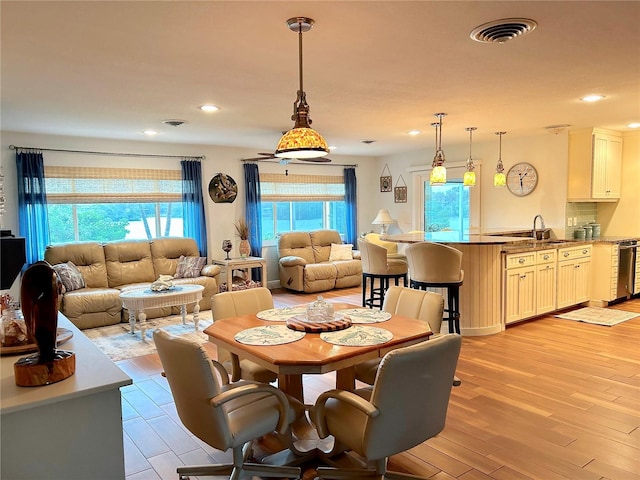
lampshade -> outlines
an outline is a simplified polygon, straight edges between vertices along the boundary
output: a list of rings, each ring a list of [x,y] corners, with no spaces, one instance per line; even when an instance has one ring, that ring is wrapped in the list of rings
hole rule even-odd
[[[501,141],[502,135],[506,134],[506,132],[495,132],[495,134],[499,136],[500,141],[499,142],[499,156],[496,168],[496,172],[494,175],[494,187],[502,187],[506,186],[506,176],[504,172],[504,168],[501,157]]]
[[[390,215],[389,211],[386,209],[380,209],[376,217],[372,222],[373,225],[381,225],[381,233],[385,234],[387,231],[387,226],[395,222]]]
[[[275,156],[282,158],[296,158],[300,159],[309,158],[314,158],[326,155],[329,151],[328,145],[323,137],[317,132],[309,127],[294,128],[286,132],[281,138],[276,149]]]
[[[476,175],[474,171],[466,171],[463,176],[463,185],[466,186],[475,186],[476,182]]]
[[[293,114],[291,118],[295,122],[294,127],[282,136],[275,151],[275,156],[281,158],[310,159],[325,156],[330,152],[326,141],[318,132],[311,128],[312,121],[309,117],[309,106],[306,100],[306,94],[303,87],[302,33],[310,30],[315,23],[313,19],[305,17],[294,17],[287,20],[287,24],[290,30],[298,33],[299,43],[299,77],[300,85],[294,105]]]
[[[444,150],[443,152],[441,144],[442,132],[441,134],[442,126],[442,120],[446,113],[437,113],[433,115],[439,118],[439,122],[431,124],[436,128],[436,152],[432,164],[432,170],[430,176],[430,185],[442,185],[446,183],[446,168],[444,167],[445,159]]]
[[[473,162],[471,150],[472,144],[472,135],[473,131],[477,129],[477,127],[467,127],[465,130],[469,132],[469,155],[466,164],[466,170],[463,177],[463,186],[475,186],[476,180],[476,175],[474,171],[475,166]]]

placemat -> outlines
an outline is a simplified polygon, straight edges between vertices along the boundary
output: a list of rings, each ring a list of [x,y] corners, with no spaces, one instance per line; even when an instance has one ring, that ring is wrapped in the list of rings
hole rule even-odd
[[[294,342],[301,339],[305,336],[305,332],[295,331],[290,329],[285,325],[267,325],[246,329],[237,333],[234,338],[237,341],[242,344],[263,346],[284,344]]]
[[[293,330],[313,333],[330,332],[342,330],[350,327],[352,323],[350,320],[343,318],[336,318],[332,321],[320,322],[307,322],[306,315],[301,317],[299,316],[290,318],[286,320],[287,327]]]
[[[270,309],[261,311],[256,314],[257,318],[267,321],[285,321],[288,319],[298,315],[305,314],[306,312],[306,306],[298,306],[296,307],[287,307]]]
[[[339,310],[339,313],[345,318],[350,319],[353,324],[366,324],[383,322],[389,320],[392,315],[387,312],[379,310],[364,308],[355,308],[349,309]]]
[[[349,346],[367,346],[381,344],[388,342],[393,338],[393,334],[388,330],[376,327],[355,325],[342,331],[321,333],[320,338],[325,341],[336,345]]]

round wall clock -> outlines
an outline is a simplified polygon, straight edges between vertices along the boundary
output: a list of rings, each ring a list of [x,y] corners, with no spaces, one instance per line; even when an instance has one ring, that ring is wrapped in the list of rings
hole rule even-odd
[[[517,196],[526,196],[534,190],[538,182],[538,177],[536,169],[530,164],[526,162],[521,162],[511,167],[507,174],[507,186],[510,192]]]

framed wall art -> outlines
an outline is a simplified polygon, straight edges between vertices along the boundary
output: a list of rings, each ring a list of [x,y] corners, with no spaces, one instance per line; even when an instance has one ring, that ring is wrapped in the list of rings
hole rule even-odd
[[[380,177],[380,192],[388,192],[392,191],[392,186],[393,186],[391,173],[386,163]],[[387,174],[389,175],[385,175],[385,171]]]
[[[235,201],[237,194],[237,185],[234,179],[230,176],[222,173],[218,173],[211,178],[208,189],[210,197],[214,203],[232,203]]]
[[[407,203],[407,186],[401,174],[394,188],[394,203]],[[402,185],[399,185],[401,181],[402,181]]]

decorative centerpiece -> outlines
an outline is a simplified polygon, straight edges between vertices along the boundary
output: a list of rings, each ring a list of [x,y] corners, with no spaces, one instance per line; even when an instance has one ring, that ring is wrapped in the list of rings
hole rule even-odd
[[[239,251],[241,257],[244,258],[248,257],[250,254],[251,248],[250,244],[248,240],[249,236],[249,225],[245,220],[241,218],[234,225],[238,237],[240,238]]]
[[[69,377],[75,373],[75,352],[56,350],[58,310],[58,300],[60,285],[57,275],[51,266],[47,262],[41,261],[35,263],[26,269],[22,279],[21,290],[21,304],[26,326],[28,340],[37,344],[37,353],[22,358],[14,364],[15,381],[18,386],[35,386],[46,385],[60,381]]]
[[[308,305],[307,310],[307,322],[329,322],[334,320],[334,310],[333,305],[325,301],[322,296],[318,296],[316,300]]]
[[[293,330],[317,333],[342,330],[350,327],[352,323],[350,319],[340,317],[336,318],[333,305],[325,301],[322,296],[318,296],[316,300],[308,305],[306,311],[306,316],[294,316],[286,320],[286,326]]]
[[[160,275],[159,278],[150,285],[150,290],[156,292],[160,292],[165,291],[170,289],[174,287],[173,280],[173,276],[169,275]]]

